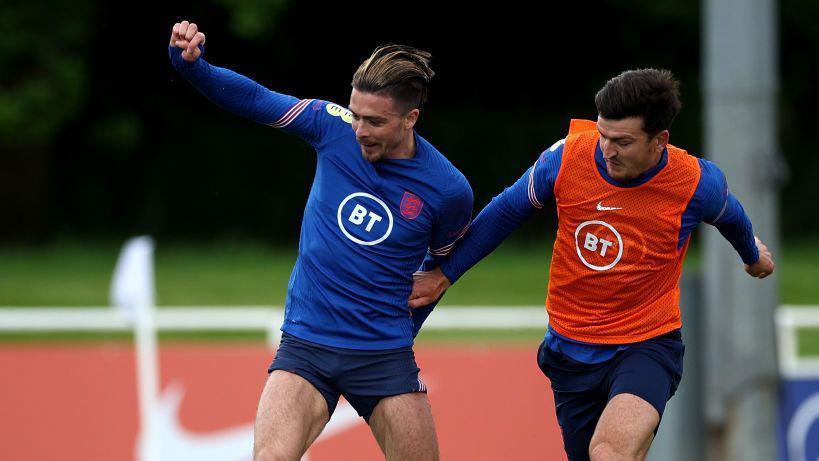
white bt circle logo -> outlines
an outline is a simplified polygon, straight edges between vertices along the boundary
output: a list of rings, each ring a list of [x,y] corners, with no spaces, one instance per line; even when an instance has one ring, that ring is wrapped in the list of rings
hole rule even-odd
[[[619,262],[623,254],[623,242],[621,236],[613,226],[603,221],[586,221],[579,225],[575,232],[575,239],[577,254],[584,265],[596,271],[604,271],[612,268]]]
[[[337,218],[340,229],[347,238],[358,244],[368,246],[375,245],[385,240],[390,234],[393,228],[393,216],[386,204],[380,199],[370,194],[362,192],[357,192],[347,196],[338,207]]]

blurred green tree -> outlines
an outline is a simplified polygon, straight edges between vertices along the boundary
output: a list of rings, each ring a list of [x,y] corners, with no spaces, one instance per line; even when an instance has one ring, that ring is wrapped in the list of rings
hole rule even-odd
[[[0,141],[0,221],[15,224],[0,227],[0,239],[38,240],[58,230],[53,221],[53,212],[64,207],[57,172],[63,165],[55,160],[58,156],[67,155],[77,162],[94,158],[83,152],[56,146],[67,138],[82,137],[84,150],[121,154],[152,147],[144,143],[145,117],[136,107],[119,104],[119,98],[109,98],[92,86],[112,87],[117,93],[139,82],[131,71],[110,63],[126,61],[130,56],[121,55],[123,38],[132,47],[134,30],[128,38],[119,36],[121,28],[133,28],[146,10],[89,0],[32,2],[11,0],[0,3]],[[209,5],[197,5],[194,9],[208,11],[225,9],[229,28],[236,36],[247,39],[263,37],[275,29],[277,20],[289,4],[289,0],[212,0]],[[109,203],[95,196],[93,202],[104,204],[85,213],[109,220]],[[87,199],[84,185],[71,192]],[[104,169],[101,157],[88,167]],[[125,162],[124,156],[110,160],[113,164]],[[120,54],[109,55],[111,49],[118,49]],[[100,192],[91,184],[87,190]],[[112,80],[106,73],[117,75]],[[101,57],[108,65],[98,62]]]
[[[91,33],[89,26],[89,0],[52,2],[45,7],[41,3],[20,1],[4,2],[0,6],[0,120],[0,138],[3,146],[21,149],[47,147],[54,137],[81,108],[87,93],[89,74],[87,59],[84,52],[88,45]]]
[[[230,11],[229,24],[230,31],[238,37],[246,39],[260,38],[265,35],[269,35],[276,26],[277,20],[289,5],[290,0],[213,0],[215,4],[221,5]]]
[[[50,190],[52,144],[56,136],[81,109],[88,91],[89,67],[83,51],[88,47],[91,32],[89,25],[89,0],[55,1],[44,4],[14,0],[0,4],[0,106],[0,217],[11,225],[1,226],[0,235],[30,238],[43,235],[47,226],[47,208]]]

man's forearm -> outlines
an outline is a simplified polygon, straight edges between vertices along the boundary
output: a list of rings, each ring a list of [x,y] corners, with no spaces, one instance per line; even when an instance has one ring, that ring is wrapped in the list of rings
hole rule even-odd
[[[182,75],[200,92],[219,107],[262,124],[270,124],[279,118],[288,108],[292,106],[299,100],[293,97],[273,92],[252,80],[228,69],[211,65],[201,58],[193,62],[189,62],[182,59],[181,54],[182,50],[174,47],[169,47],[169,55],[174,68]]]
[[[467,271],[499,246],[502,241],[518,228],[536,211],[530,204],[525,191],[519,191],[517,183],[494,198],[479,214],[472,224],[469,230],[449,258],[442,262],[441,270],[452,284]]]
[[[726,201],[725,209],[721,215],[713,224],[719,231],[731,244],[740,256],[745,264],[754,264],[759,258],[759,252],[755,243],[753,230],[751,222],[740,203],[734,196],[729,194]]]

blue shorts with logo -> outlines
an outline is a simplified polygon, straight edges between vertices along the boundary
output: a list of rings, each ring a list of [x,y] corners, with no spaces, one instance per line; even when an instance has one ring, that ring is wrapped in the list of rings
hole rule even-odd
[[[543,342],[538,351],[538,366],[551,382],[556,408],[557,418],[563,435],[564,447],[570,461],[589,460],[589,445],[597,423],[607,403],[616,395],[626,393],[636,395],[651,404],[662,417],[666,402],[674,395],[682,377],[684,346],[679,329],[663,335],[631,345],[628,349],[619,352],[608,361],[596,364],[581,363],[551,349]]]
[[[426,393],[426,387],[419,378],[420,370],[416,364],[412,346],[383,350],[359,350],[331,347],[310,342],[284,333],[275,357],[268,369],[268,373],[278,370],[294,373],[311,383],[323,396],[327,404],[329,416],[333,414],[341,394],[368,423],[374,409],[381,399],[392,396],[416,392]]]

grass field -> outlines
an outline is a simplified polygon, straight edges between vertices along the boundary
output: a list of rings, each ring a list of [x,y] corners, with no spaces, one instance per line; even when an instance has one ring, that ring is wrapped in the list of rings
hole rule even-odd
[[[288,280],[296,257],[295,249],[283,249],[255,244],[244,243],[230,245],[210,246],[205,245],[189,246],[158,247],[156,253],[156,274],[159,305],[280,305],[284,303]],[[118,246],[88,246],[76,244],[65,244],[42,248],[0,248],[0,306],[107,306],[109,283],[119,250]],[[447,303],[475,305],[538,305],[544,302],[548,255],[542,249],[513,247],[499,250],[466,275],[447,295]]]
[[[285,249],[247,242],[230,244],[158,246],[156,252],[156,274],[159,305],[283,305],[291,269],[296,257],[295,248]],[[119,245],[64,243],[41,247],[0,247],[0,306],[107,306],[109,283],[119,250]],[[545,296],[549,250],[548,245],[526,246],[507,244],[496,251],[463,277],[447,294],[445,302],[452,305],[543,305]],[[782,304],[819,304],[819,241],[789,244],[777,259]],[[420,340],[460,341],[494,339],[527,340],[543,333],[529,330],[522,332],[488,333],[474,332],[450,333],[424,332]],[[800,350],[819,353],[819,331],[800,336]],[[685,271],[697,271],[699,263],[698,249],[690,250]],[[33,338],[29,335],[2,335],[7,340]],[[73,335],[74,338],[94,338],[94,335]],[[225,338],[243,338],[247,335],[237,334]]]
[[[156,253],[156,274],[159,305],[283,305],[290,272],[296,257],[295,248],[284,249],[249,243],[158,247]],[[100,306],[108,304],[109,284],[120,246],[65,243],[43,247],[0,247],[0,306]],[[445,303],[463,305],[542,305],[545,297],[549,250],[547,246],[526,246],[504,245],[466,274],[447,294]],[[782,255],[776,255],[782,304],[819,304],[819,241],[787,245]],[[698,252],[696,247],[689,252],[685,270],[697,270],[699,263]]]

